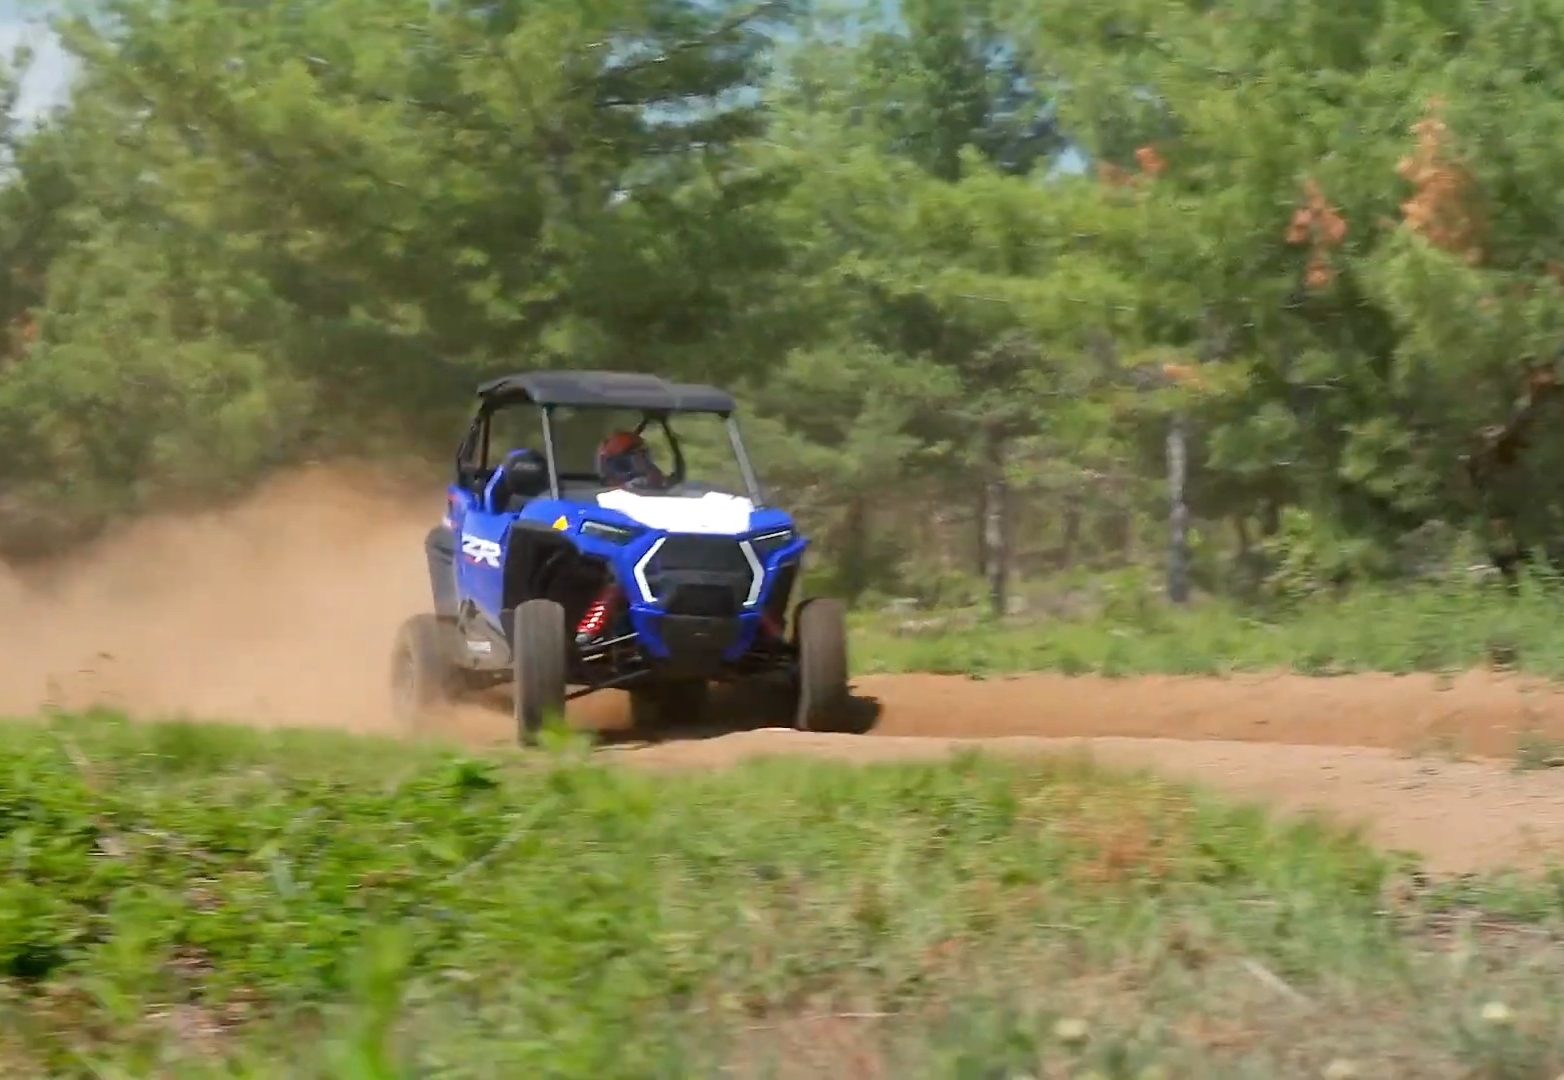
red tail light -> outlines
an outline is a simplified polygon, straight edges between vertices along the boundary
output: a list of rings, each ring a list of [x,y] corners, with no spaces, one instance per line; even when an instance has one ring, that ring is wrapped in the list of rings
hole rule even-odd
[[[609,584],[590,604],[578,624],[576,632],[578,640],[589,641],[601,635],[606,628],[620,595],[620,591],[617,585]]]

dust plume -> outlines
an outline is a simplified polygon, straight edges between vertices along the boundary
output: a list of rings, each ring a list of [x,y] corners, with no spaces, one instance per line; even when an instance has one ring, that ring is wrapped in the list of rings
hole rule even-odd
[[[362,469],[329,465],[279,476],[237,505],[201,514],[153,517],[118,527],[96,543],[25,575],[0,568],[0,714],[25,715],[50,705],[68,709],[100,704],[138,715],[342,727],[363,731],[388,729],[387,669],[394,634],[401,620],[431,603],[421,540],[440,512],[440,497],[424,486],[414,491]]]

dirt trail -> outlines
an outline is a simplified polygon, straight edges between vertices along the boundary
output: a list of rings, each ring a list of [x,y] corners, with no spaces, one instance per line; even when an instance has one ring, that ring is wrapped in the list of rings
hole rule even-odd
[[[1215,740],[1425,751],[1456,751],[1473,756],[1510,757],[1522,735],[1564,739],[1564,692],[1542,680],[1477,671],[1456,676],[1371,674],[1326,678],[1286,674],[1241,675],[1229,678],[1146,676],[1131,679],[1037,674],[990,680],[924,675],[862,678],[859,692],[881,698],[885,714],[879,732],[907,736],[959,735],[973,737],[1092,735],[1193,740]]]
[[[1004,753],[1086,746],[1103,759],[1157,768],[1293,808],[1316,806],[1365,823],[1382,843],[1423,851],[1439,869],[1462,870],[1531,861],[1540,845],[1564,853],[1564,768],[1518,776],[1502,763],[1451,763],[1448,752],[1507,758],[1526,731],[1564,742],[1564,695],[1536,681],[1476,673],[1448,681],[1426,676],[1175,678],[1101,679],[1038,675],[984,681],[934,676],[876,676],[859,679],[856,691],[880,713],[869,739],[757,731],[666,743],[626,755],[645,764],[720,765],[757,752],[802,752],[865,760],[943,753],[972,739]],[[421,541],[440,508],[438,492],[406,490],[356,469],[318,468],[279,478],[237,508],[133,523],[49,570],[22,578],[0,568],[0,714],[105,703],[142,716],[173,715],[388,732],[385,671],[394,628],[404,616],[429,604]],[[473,706],[454,718],[455,733],[478,744],[510,741],[510,728],[503,714]],[[582,725],[612,728],[623,722],[623,697],[605,693],[574,711]]]

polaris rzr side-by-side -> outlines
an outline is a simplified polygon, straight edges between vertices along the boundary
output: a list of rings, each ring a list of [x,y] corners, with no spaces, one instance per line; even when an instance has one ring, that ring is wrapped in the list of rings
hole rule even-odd
[[[562,713],[566,701],[608,688],[627,690],[637,728],[698,718],[712,684],[762,680],[788,694],[795,727],[817,731],[840,727],[849,700],[845,608],[837,599],[807,598],[788,610],[807,543],[789,514],[766,503],[733,415],[735,399],[714,387],[674,384],[650,375],[551,370],[503,377],[479,386],[477,412],[459,449],[445,517],[425,539],[434,611],[413,616],[400,629],[392,663],[393,698],[404,723],[416,726],[434,709],[462,693],[511,681],[519,739],[532,742],[549,713]],[[732,465],[732,484],[692,479],[674,419],[703,416],[720,427],[723,465]],[[658,466],[651,441],[666,448],[667,473]]]

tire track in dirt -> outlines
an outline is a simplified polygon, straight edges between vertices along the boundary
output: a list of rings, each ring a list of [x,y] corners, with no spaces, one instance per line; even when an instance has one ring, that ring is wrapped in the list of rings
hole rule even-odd
[[[1448,761],[1448,753],[1508,758],[1525,732],[1564,743],[1564,695],[1537,680],[1473,672],[1447,681],[1430,676],[1174,678],[1117,679],[1039,675],[983,680],[944,676],[864,676],[856,692],[880,711],[869,738],[754,731],[685,738],[623,753],[622,760],[653,765],[719,766],[756,753],[811,753],[852,760],[925,757],[970,744],[1008,753],[1087,748],[1106,761],[1161,770],[1290,808],[1318,807],[1367,826],[1381,843],[1423,851],[1438,869],[1463,870],[1537,861],[1538,847],[1564,853],[1564,768],[1517,776],[1504,764]],[[0,714],[105,704],[139,716],[180,716],[390,733],[386,677],[391,639],[400,620],[429,603],[421,539],[440,510],[439,493],[379,478],[367,470],[322,466],[278,478],[237,507],[132,522],[46,569],[0,576]],[[448,734],[475,745],[508,744],[514,736],[505,711],[474,706],[457,710]],[[624,723],[624,695],[604,693],[570,710],[581,726],[615,729]]]
[[[1482,757],[1511,757],[1523,735],[1564,741],[1564,689],[1535,678],[1473,670],[1450,678],[1429,674],[1316,677],[1280,673],[1236,675],[1228,678],[1161,676],[1122,678],[1036,674],[986,680],[934,675],[867,676],[858,680],[859,693],[880,699],[884,712],[879,733],[903,736],[1119,736],[1453,752]]]

